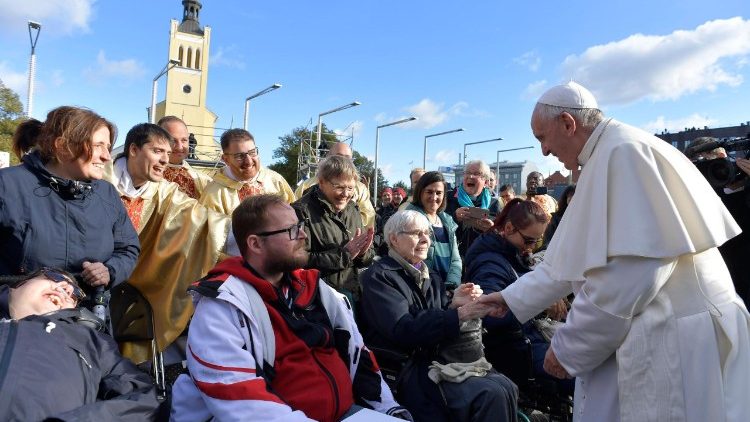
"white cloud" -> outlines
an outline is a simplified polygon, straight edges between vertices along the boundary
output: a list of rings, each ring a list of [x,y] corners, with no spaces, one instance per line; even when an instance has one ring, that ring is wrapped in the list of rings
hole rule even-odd
[[[417,117],[417,120],[406,124],[403,126],[415,127],[427,129],[437,126],[447,121],[453,116],[457,116],[486,115],[486,113],[476,110],[469,110],[469,105],[464,101],[459,101],[445,110],[445,103],[436,103],[428,98],[424,98],[419,103],[404,108],[404,111],[408,112],[410,116]]]
[[[27,80],[28,78],[27,69],[22,72],[17,72],[10,68],[7,62],[3,61],[0,61],[0,79],[6,87],[10,88],[20,96],[27,90]]]
[[[104,50],[100,50],[97,56],[96,64],[83,70],[84,75],[92,84],[99,85],[110,79],[117,79],[127,81],[137,79],[146,74],[142,64],[135,59],[115,60],[107,60]]]
[[[534,72],[538,71],[541,65],[541,58],[536,50],[532,50],[522,54],[522,55],[513,59],[513,62],[527,68],[531,71]]]
[[[545,90],[547,84],[547,80],[540,80],[531,83],[525,88],[521,95],[521,99],[528,100],[537,100]]]
[[[220,46],[213,52],[209,58],[210,65],[218,67],[227,67],[235,69],[245,69],[246,65],[241,54],[237,53],[237,45],[231,45],[227,47]]]
[[[49,32],[67,35],[77,31],[88,32],[90,22],[92,18],[92,7],[96,0],[35,0],[31,1],[15,0],[0,0],[0,32],[19,34],[26,34],[28,20],[36,21],[42,24],[42,31],[40,38]]]
[[[738,68],[750,53],[750,21],[736,16],[735,18],[709,21],[692,30],[678,30],[668,35],[651,35],[635,34],[621,40],[591,47],[579,55],[567,56],[562,65],[564,76],[580,82],[592,90],[601,104],[625,104],[647,98],[655,101],[673,99],[702,90],[714,91],[721,85],[737,86],[743,82],[743,76],[730,70],[731,64]]]
[[[450,164],[454,162],[458,157],[458,153],[453,150],[439,150],[435,155],[430,161],[440,164]]]
[[[643,126],[643,129],[651,133],[660,133],[666,129],[670,132],[679,132],[687,128],[702,128],[705,126],[712,126],[717,120],[695,113],[692,115],[676,119],[669,120],[663,116],[659,116],[654,120]]]

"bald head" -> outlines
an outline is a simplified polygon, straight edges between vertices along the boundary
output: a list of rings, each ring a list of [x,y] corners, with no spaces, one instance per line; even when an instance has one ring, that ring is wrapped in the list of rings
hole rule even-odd
[[[327,157],[334,156],[340,156],[345,157],[349,159],[353,159],[353,153],[351,149],[348,144],[341,142],[335,142],[330,148],[327,154]]]

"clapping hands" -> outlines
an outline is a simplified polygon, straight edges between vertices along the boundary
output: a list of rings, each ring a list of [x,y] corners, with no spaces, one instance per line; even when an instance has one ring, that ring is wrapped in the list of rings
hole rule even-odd
[[[358,257],[364,255],[369,248],[373,241],[374,235],[374,227],[368,227],[364,230],[358,228],[355,235],[344,247],[349,252],[353,259]]]

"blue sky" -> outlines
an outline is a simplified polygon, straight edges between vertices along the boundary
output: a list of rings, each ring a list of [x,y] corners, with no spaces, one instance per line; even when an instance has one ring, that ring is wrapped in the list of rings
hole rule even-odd
[[[498,149],[537,145],[528,125],[535,98],[548,87],[572,78],[593,90],[606,114],[653,132],[703,126],[731,126],[750,120],[750,9],[746,0],[621,1],[519,2],[483,1],[275,1],[203,0],[200,23],[212,27],[207,106],[219,116],[217,127],[241,127],[244,98],[276,82],[284,87],[251,102],[250,128],[257,140],[263,162],[270,163],[280,136],[316,120],[318,114],[358,99],[363,105],[323,117],[329,128],[354,130],[354,148],[370,158],[374,156],[375,126],[412,115],[420,119],[412,123],[380,130],[380,165],[389,181],[408,180],[409,168],[421,164],[424,135],[463,127],[465,132],[429,139],[427,169],[457,162],[464,143],[502,137],[503,141],[468,147],[468,158],[494,161]],[[152,80],[167,61],[169,19],[182,19],[181,0],[123,1],[67,0],[0,0],[0,80],[17,91],[25,103],[29,47],[26,20],[38,20],[43,26],[37,49],[37,87],[34,102],[34,117],[41,118],[53,107],[65,104],[88,106],[118,124],[120,143],[130,126],[146,120]],[[503,154],[501,159],[535,161],[546,173],[562,168],[555,158],[542,156],[537,148]]]

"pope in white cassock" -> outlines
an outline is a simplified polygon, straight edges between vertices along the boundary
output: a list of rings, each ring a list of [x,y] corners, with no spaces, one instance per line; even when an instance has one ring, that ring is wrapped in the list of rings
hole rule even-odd
[[[680,421],[713,422],[750,420],[750,335],[748,310],[735,292],[729,273],[717,247],[741,231],[702,175],[684,155],[665,142],[641,130],[603,116],[593,95],[582,86],[573,82],[551,88],[538,100],[530,123],[545,155],[552,153],[569,169],[582,168],[576,193],[547,250],[544,262],[500,293],[485,296],[480,300],[497,306],[496,316],[509,308],[520,322],[526,321],[572,291],[576,294],[566,323],[557,330],[545,359],[545,370],[558,377],[576,376],[575,421]]]

